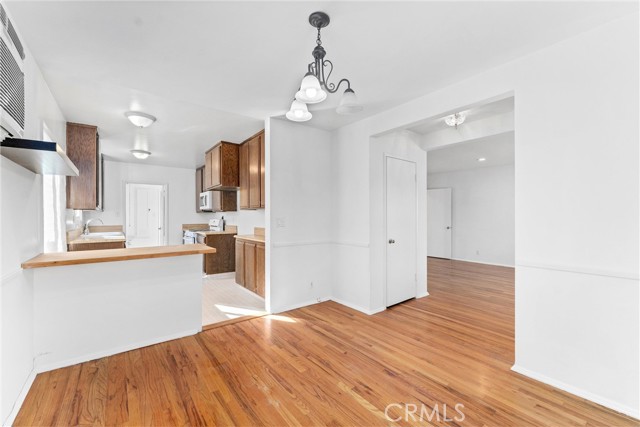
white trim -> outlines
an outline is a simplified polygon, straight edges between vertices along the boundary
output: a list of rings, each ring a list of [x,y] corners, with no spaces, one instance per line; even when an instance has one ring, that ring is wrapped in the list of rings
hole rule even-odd
[[[640,273],[638,272],[608,270],[579,266],[575,266],[563,264],[551,264],[539,262],[523,260],[516,261],[516,266],[521,267],[560,271],[600,276],[623,279],[636,280],[640,280]]]
[[[40,373],[78,364],[97,359],[152,345],[185,337],[194,335],[202,331],[201,325],[199,328],[180,332],[164,336],[141,341],[139,342],[100,351],[52,363],[38,364],[36,358],[36,372]]]
[[[349,303],[343,300],[335,298],[331,298],[331,300],[339,304],[368,315],[372,315],[386,310],[386,308],[385,307],[381,307],[371,310],[365,308],[355,304]]]
[[[424,293],[421,293],[416,296],[416,299],[422,298],[430,295],[428,291],[425,290]]]
[[[267,314],[277,314],[297,309],[324,302],[328,301],[332,298],[328,297],[323,297],[316,299],[307,301],[302,303],[298,303],[282,307],[272,311]]]
[[[227,273],[208,274],[210,275],[205,274],[203,275],[203,279],[207,278],[214,279],[235,279],[235,272],[225,272]]]
[[[322,245],[326,245],[334,243],[329,240],[312,240],[310,241],[288,242],[272,242],[272,246],[277,248],[280,247],[290,247],[303,246]]]
[[[488,262],[484,261],[472,260],[461,258],[453,258],[452,256],[451,260],[466,262],[480,264],[496,266],[502,267],[515,268],[515,265],[513,265],[497,263]]]
[[[13,404],[12,408],[7,418],[3,421],[2,426],[11,426],[15,420],[34,381],[36,377],[37,373],[34,367],[30,372],[22,387],[20,392],[16,400]]]
[[[640,420],[640,410],[632,408],[590,392],[544,375],[530,370],[515,364],[510,369],[515,372],[530,378],[544,383],[577,396],[635,418]]]

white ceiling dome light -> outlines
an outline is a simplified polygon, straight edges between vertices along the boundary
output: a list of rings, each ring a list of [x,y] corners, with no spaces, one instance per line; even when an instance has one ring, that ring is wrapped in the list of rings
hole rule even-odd
[[[456,113],[452,115],[445,117],[445,122],[448,126],[455,127],[456,127],[464,122],[466,118],[466,114],[462,112],[458,113]]]
[[[290,111],[286,112],[286,116],[290,121],[302,122],[310,120],[312,118],[312,114],[309,112],[306,104],[298,100],[294,100],[291,105]]]
[[[138,159],[139,159],[143,160],[147,158],[151,155],[151,152],[144,150],[134,149],[130,151],[132,155]]]
[[[135,127],[145,128],[148,127],[156,121],[156,117],[146,113],[135,111],[129,111],[124,114]]]

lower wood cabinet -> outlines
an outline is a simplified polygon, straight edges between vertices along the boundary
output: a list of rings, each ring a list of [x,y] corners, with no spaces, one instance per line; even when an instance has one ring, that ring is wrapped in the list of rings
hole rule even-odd
[[[236,282],[251,291],[263,297],[265,296],[265,246],[263,242],[259,242],[237,239],[235,247],[236,273]]]
[[[205,236],[199,234],[197,238],[198,243],[205,244],[216,249],[216,253],[212,254],[205,254],[203,261],[203,271],[207,274],[216,274],[229,272],[233,272],[236,268],[236,251],[234,239],[235,234],[229,233],[212,233]]]
[[[68,244],[67,249],[69,252],[74,251],[97,250],[108,249],[125,249],[125,241],[120,242],[108,242],[90,243],[86,243]]]

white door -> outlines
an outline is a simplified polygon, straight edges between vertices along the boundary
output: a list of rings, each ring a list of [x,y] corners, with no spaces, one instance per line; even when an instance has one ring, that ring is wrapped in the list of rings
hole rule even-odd
[[[386,157],[386,228],[387,232],[386,245],[386,307],[416,297],[417,279],[417,200],[416,164],[408,161]]]
[[[431,189],[427,190],[427,250],[428,256],[449,259],[451,258],[451,223],[451,188],[444,188],[442,189]]]
[[[127,247],[142,247],[159,246],[165,243],[164,219],[165,215],[164,210],[165,205],[164,200],[164,185],[127,184],[126,187],[126,225]]]

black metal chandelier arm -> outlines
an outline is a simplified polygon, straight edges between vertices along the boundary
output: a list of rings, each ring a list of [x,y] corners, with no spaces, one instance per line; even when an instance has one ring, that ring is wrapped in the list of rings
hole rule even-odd
[[[326,90],[330,93],[334,93],[338,91],[340,87],[343,82],[346,82],[347,86],[347,89],[350,89],[350,82],[347,78],[343,78],[336,84],[330,83],[326,84],[326,83],[323,84]]]

